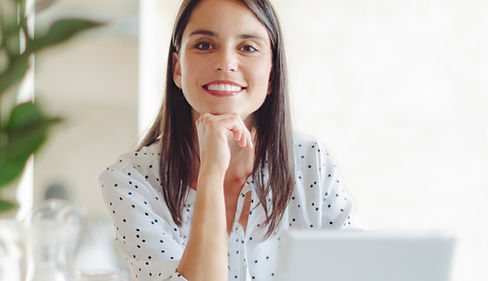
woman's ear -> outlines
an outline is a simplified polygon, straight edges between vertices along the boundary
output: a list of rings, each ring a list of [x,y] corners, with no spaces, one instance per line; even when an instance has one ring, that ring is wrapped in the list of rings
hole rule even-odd
[[[177,87],[181,89],[181,67],[180,62],[179,55],[177,52],[173,52],[172,57],[172,62],[173,76],[173,80]]]

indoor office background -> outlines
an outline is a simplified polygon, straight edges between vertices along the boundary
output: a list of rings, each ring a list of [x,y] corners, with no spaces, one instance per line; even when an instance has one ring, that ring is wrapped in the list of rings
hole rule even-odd
[[[282,22],[289,65],[290,90],[294,130],[300,133],[316,137],[329,147],[355,201],[355,212],[366,229],[397,230],[440,230],[456,233],[458,240],[453,272],[453,281],[475,281],[488,279],[488,239],[488,104],[488,2],[483,0],[454,1],[450,0],[304,0],[298,1],[272,0]],[[35,78],[36,97],[51,114],[64,116],[67,120],[56,129],[34,162],[32,204],[36,206],[44,197],[47,189],[61,186],[67,189],[70,197],[82,207],[86,218],[107,227],[106,235],[111,235],[110,216],[104,205],[98,185],[98,175],[121,154],[134,149],[140,137],[152,121],[159,107],[164,85],[167,49],[172,26],[180,1],[170,0],[60,0],[39,18],[64,15],[78,15],[98,19],[109,20],[111,24],[101,29],[86,33],[67,44],[37,56]],[[119,267],[110,254],[95,256],[85,252],[92,260],[82,265],[86,267]],[[109,250],[112,240],[98,240],[98,251]]]

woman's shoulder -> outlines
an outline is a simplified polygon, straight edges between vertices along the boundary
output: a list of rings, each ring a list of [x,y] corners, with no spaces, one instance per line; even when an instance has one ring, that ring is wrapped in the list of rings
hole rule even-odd
[[[160,149],[159,142],[155,142],[151,144],[150,145],[141,147],[140,149],[122,154],[119,158],[119,160],[122,159],[133,161],[152,161],[150,160],[158,159],[160,154]]]
[[[298,170],[305,168],[309,168],[312,164],[322,160],[324,160],[324,154],[329,155],[328,150],[325,144],[321,141],[316,138],[308,136],[302,134],[294,133],[293,136],[293,151],[295,158],[295,169]]]
[[[111,166],[125,166],[129,164],[133,164],[140,165],[144,163],[147,163],[155,161],[158,162],[160,154],[159,148],[159,144],[156,142],[147,146],[143,146],[143,147],[137,150],[127,152],[120,155]]]
[[[294,133],[293,136],[293,143],[294,149],[312,149],[319,145],[320,145],[320,143],[317,139],[317,138],[299,133]]]
[[[130,152],[127,152],[121,155],[110,165],[102,172],[101,176],[115,172],[119,173],[121,172],[133,177],[137,174],[143,177],[147,181],[153,182],[157,184],[159,181],[159,162],[160,154],[158,141],[152,144]]]

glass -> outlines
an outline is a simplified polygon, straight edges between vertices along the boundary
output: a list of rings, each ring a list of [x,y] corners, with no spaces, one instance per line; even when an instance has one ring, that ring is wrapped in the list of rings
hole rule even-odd
[[[22,279],[21,272],[22,274],[22,262],[23,254],[21,249],[22,239],[22,225],[13,220],[0,220],[0,281],[21,281]]]
[[[70,281],[74,280],[73,267],[71,263],[74,259],[77,251],[82,224],[82,220],[80,212],[70,201],[55,199],[45,201],[31,211],[27,217],[25,223],[26,230],[27,272],[26,281]]]

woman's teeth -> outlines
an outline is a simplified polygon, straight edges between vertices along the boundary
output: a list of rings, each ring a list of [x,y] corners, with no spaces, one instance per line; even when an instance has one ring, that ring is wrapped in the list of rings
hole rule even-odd
[[[222,91],[237,92],[242,90],[242,88],[238,86],[227,84],[212,84],[208,86],[208,90]]]

